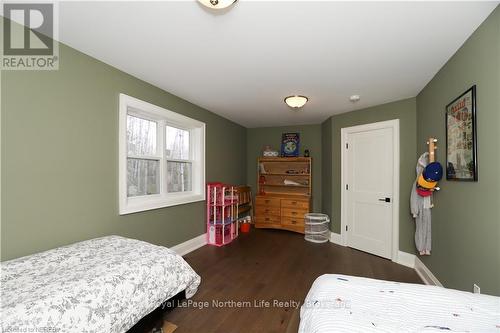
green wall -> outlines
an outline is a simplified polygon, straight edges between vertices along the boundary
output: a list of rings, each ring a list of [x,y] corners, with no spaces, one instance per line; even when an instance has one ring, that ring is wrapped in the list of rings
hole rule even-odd
[[[60,45],[60,69],[56,71],[3,71],[1,81],[2,151],[1,162],[2,192],[1,259],[6,260],[77,241],[112,234],[127,236],[167,246],[172,246],[204,233],[204,202],[178,206],[122,216],[118,216],[118,93],[124,93],[202,121],[206,123],[206,181],[221,181],[237,184],[246,183],[246,129],[229,121],[66,46]]]
[[[408,99],[337,115],[331,117],[332,135],[331,175],[332,183],[332,191],[331,195],[333,216],[332,231],[340,234],[341,206],[341,129],[347,127],[394,119],[400,119],[400,211],[399,215],[400,227],[399,242],[400,250],[411,253],[415,253],[414,238],[414,222],[410,214],[409,207],[409,199],[412,185],[415,179],[416,149],[416,102],[415,98]],[[326,160],[329,156],[323,156]]]
[[[330,227],[333,230],[340,231],[340,219],[333,221],[333,207],[332,194],[333,184],[332,180],[333,170],[333,158],[332,151],[333,153],[332,122],[332,118],[330,117],[321,124],[322,142],[322,207],[323,213],[327,214],[332,220]]]
[[[483,293],[500,295],[500,141],[499,137],[500,119],[500,7],[497,8],[417,96],[418,142],[419,151],[425,150],[426,137],[433,136],[439,139],[438,161],[445,165],[446,157],[445,116],[445,106],[473,85],[477,84],[477,129],[479,178],[479,182],[450,182],[443,179],[440,183],[441,191],[435,195],[435,206],[432,211],[432,256],[421,258],[424,263],[446,287],[461,289],[471,291],[474,282],[480,286]]]
[[[269,145],[276,150],[280,150],[281,134],[287,132],[300,132],[300,156],[303,156],[304,149],[309,149],[313,164],[312,185],[312,191],[313,211],[317,212],[321,212],[322,173],[321,170],[322,165],[321,134],[321,125],[300,125],[298,126],[272,127],[260,128],[253,128],[247,129],[247,154],[246,158],[247,168],[247,183],[253,187],[255,194],[257,173],[257,159],[261,154],[263,147]]]

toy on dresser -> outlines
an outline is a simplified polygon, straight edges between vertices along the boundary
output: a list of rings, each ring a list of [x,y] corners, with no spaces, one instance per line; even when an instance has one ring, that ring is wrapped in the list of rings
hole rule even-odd
[[[265,157],[278,157],[280,152],[273,150],[271,146],[267,145],[268,146],[265,146],[262,152],[262,156]]]

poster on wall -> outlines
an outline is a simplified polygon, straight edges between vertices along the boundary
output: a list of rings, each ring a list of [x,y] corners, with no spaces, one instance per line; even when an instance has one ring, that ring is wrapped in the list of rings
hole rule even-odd
[[[281,155],[285,157],[295,157],[299,156],[300,137],[299,133],[283,133],[282,136],[281,151]]]
[[[477,181],[478,177],[477,172],[477,153],[476,130],[476,86],[474,85],[460,96],[446,106],[446,129],[447,155],[446,176],[448,180],[471,181]]]

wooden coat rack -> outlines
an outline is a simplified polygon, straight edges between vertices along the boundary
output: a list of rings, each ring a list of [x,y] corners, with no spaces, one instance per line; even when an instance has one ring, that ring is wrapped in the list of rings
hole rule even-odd
[[[428,141],[427,141],[429,157],[429,163],[435,162],[435,151],[436,151],[438,147],[437,146],[438,139],[431,137],[429,137]],[[431,191],[439,191],[440,189],[440,187],[436,187]]]
[[[437,145],[436,145],[438,141],[436,138],[430,137],[427,142],[429,155],[429,163],[435,162],[435,150],[437,150]]]

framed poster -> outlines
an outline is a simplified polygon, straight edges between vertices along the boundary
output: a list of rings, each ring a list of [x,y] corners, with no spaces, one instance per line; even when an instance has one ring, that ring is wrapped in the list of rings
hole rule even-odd
[[[300,136],[299,133],[283,133],[282,136],[281,151],[281,155],[285,157],[298,157],[299,155]]]
[[[476,86],[474,85],[461,95],[446,106],[446,135],[447,151],[446,176],[447,180],[468,181],[478,181],[477,158],[476,121]]]

